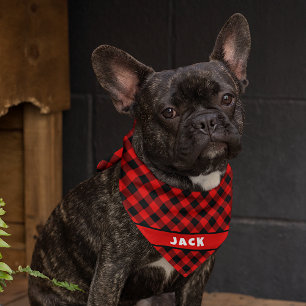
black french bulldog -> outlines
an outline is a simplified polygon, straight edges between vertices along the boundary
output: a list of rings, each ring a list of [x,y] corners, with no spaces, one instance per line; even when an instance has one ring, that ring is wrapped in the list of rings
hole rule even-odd
[[[92,55],[93,67],[101,86],[109,92],[116,108],[119,112],[129,114],[137,120],[133,140],[133,146],[138,156],[161,181],[179,188],[193,190],[208,190],[217,186],[229,160],[237,155],[241,148],[240,139],[243,131],[244,113],[240,97],[248,83],[246,76],[246,67],[251,44],[248,23],[241,14],[235,14],[226,23],[219,34],[209,61],[171,70],[157,72],[141,63],[126,53],[114,47],[104,45],[97,48]],[[175,292],[175,305],[185,305],[192,306],[201,305],[202,295],[214,263],[214,255],[187,277],[181,276],[153,247],[140,233],[123,207],[118,187],[120,163],[111,167],[82,183],[69,193],[51,214],[37,241],[32,261],[32,268],[42,272],[50,277],[78,284],[86,293],[72,292],[51,285],[46,281],[31,277],[29,281],[29,296],[31,305],[135,305],[139,300],[169,292]],[[156,304],[151,298],[152,306]]]

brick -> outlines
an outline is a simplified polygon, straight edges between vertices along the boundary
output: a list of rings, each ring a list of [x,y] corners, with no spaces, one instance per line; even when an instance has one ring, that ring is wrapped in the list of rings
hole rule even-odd
[[[153,1],[138,0],[114,1],[101,1],[97,0],[93,1],[71,0],[69,3],[69,19],[71,78],[71,88],[73,93],[89,93],[99,89],[96,85],[90,59],[92,51],[101,44],[106,44],[113,45],[129,53],[139,60],[157,70],[168,68],[168,49],[169,45],[168,38],[168,1],[159,0]]]
[[[70,110],[63,113],[63,192],[64,194],[69,190],[77,185],[77,184],[91,176],[95,171],[92,158],[93,156],[92,146],[93,148],[92,129],[92,112],[93,104],[91,96],[87,95],[72,95],[71,100],[71,106]]]
[[[306,101],[266,100],[245,99],[246,113],[245,135],[243,137],[243,148],[241,154],[232,162],[234,174],[234,203],[233,214],[239,216],[249,216],[267,218],[271,217],[281,219],[306,220],[306,210],[305,177],[306,161],[305,157],[306,145]]]
[[[132,127],[133,125],[133,120],[128,116],[123,114],[119,114],[115,109],[111,100],[108,95],[98,95],[95,100],[94,123],[94,137],[95,159],[95,164],[97,164],[100,160],[105,159],[111,156],[115,151],[119,149],[122,145],[123,138]]]
[[[228,238],[217,253],[215,267],[208,284],[208,291],[225,292],[231,292],[251,295],[263,298],[282,299],[301,301],[306,301],[306,294],[305,290],[306,276],[305,256],[306,248],[305,240],[306,232],[306,223],[300,223],[281,222],[271,220],[233,219],[231,223],[231,229]]]
[[[305,98],[306,94],[304,83],[306,76],[306,57],[304,56],[306,48],[306,38],[304,31],[306,24],[305,12],[306,8],[306,2],[302,0],[291,1],[287,0],[280,1],[248,0],[225,1],[221,0],[199,1],[179,0],[174,2],[175,18],[176,40],[175,44],[176,56],[175,60],[176,66],[188,65],[197,62],[206,61],[213,48],[216,37],[225,22],[232,14],[239,12],[245,15],[250,25],[252,40],[252,47],[248,70],[250,85],[247,92],[248,96],[268,97]]]

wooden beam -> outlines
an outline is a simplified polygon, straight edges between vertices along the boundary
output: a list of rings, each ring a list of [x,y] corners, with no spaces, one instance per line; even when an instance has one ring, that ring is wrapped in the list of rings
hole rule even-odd
[[[7,204],[5,208],[7,213],[5,216],[5,221],[9,223],[11,222],[24,223],[24,176],[23,169],[24,171],[23,146],[23,132],[20,130],[0,130],[0,197],[2,197]]]
[[[46,221],[51,212],[61,199],[62,195],[62,113],[59,112],[42,115],[37,107],[30,104],[25,104],[24,109],[24,155],[25,177],[25,215],[26,237],[26,257],[27,263],[30,263],[37,233],[37,226],[43,225]]]
[[[70,105],[69,77],[68,24],[68,7],[67,0],[41,0],[37,1],[29,0],[0,0],[0,10],[1,14],[0,23],[0,52],[1,56],[0,67],[0,116],[5,115],[9,107],[27,101],[32,103],[39,107],[42,113],[47,113],[56,112],[68,109]]]

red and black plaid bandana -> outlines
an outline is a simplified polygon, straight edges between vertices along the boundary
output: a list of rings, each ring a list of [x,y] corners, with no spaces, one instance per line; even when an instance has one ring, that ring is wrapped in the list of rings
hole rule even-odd
[[[166,260],[181,274],[185,277],[195,270],[203,263],[221,246],[228,234],[232,204],[232,171],[229,163],[219,186],[209,191],[203,192],[184,190],[170,186],[158,180],[146,166],[137,156],[131,144],[134,128],[124,137],[123,148],[119,149],[108,161],[103,160],[97,165],[97,170],[101,171],[112,166],[117,162],[121,162],[121,172],[119,186],[123,205],[134,223],[143,235]]]

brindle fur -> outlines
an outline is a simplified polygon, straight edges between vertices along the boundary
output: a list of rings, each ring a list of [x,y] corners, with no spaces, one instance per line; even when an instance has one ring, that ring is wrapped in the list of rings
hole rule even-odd
[[[134,116],[137,122],[133,139],[133,145],[137,154],[158,178],[170,185],[185,189],[198,190],[200,186],[194,186],[188,177],[210,173],[217,170],[224,172],[228,159],[235,157],[239,153],[244,118],[243,107],[240,96],[246,85],[246,64],[250,48],[250,36],[247,22],[241,14],[235,14],[228,21],[220,32],[209,62],[197,64],[173,70],[158,72],[140,63],[123,51],[109,46],[101,46],[93,52],[93,65],[100,84],[109,91],[118,111]],[[32,260],[32,268],[42,272],[50,277],[78,284],[86,293],[70,292],[52,285],[47,281],[31,277],[29,281],[29,296],[31,305],[135,305],[139,300],[169,292],[168,303],[181,306],[201,306],[202,295],[214,264],[214,255],[189,276],[185,278],[175,271],[166,280],[164,269],[146,266],[160,259],[160,255],[138,230],[123,207],[118,189],[120,169],[119,163],[82,183],[69,193],[65,197],[52,213],[37,240]],[[236,98],[235,106],[225,107],[219,102],[225,92],[232,92]],[[163,109],[169,105],[175,107],[180,115],[173,119],[164,119],[161,114]],[[215,123],[215,131],[210,131],[205,124],[212,119]],[[166,302],[151,298],[152,305],[166,305]],[[218,151],[214,146],[219,143],[226,143],[226,148]],[[216,153],[213,158],[207,152]]]

